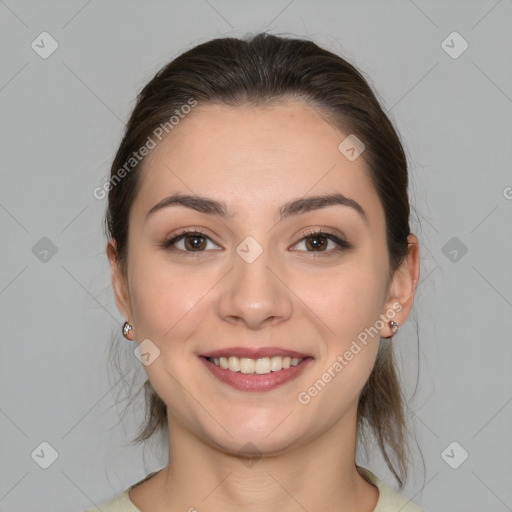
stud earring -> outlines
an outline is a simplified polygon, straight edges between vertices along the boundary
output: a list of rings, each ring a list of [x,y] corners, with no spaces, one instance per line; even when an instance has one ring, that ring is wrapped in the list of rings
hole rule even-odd
[[[129,331],[133,329],[133,328],[128,322],[124,322],[122,329],[122,333],[125,338],[129,340],[128,335]]]
[[[392,336],[396,334],[396,333],[399,329],[399,325],[397,323],[393,321],[389,321],[389,327],[390,327],[392,332]]]

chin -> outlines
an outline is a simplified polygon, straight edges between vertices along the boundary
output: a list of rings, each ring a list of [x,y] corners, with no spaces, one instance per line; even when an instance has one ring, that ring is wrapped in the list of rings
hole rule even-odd
[[[281,428],[276,428],[277,423],[274,422],[262,431],[240,425],[237,426],[236,430],[230,430],[227,426],[226,428],[232,437],[222,429],[219,435],[211,435],[207,441],[216,448],[227,453],[243,457],[257,457],[278,455],[287,451],[299,440],[300,434],[293,435],[289,429],[283,429],[278,432]]]

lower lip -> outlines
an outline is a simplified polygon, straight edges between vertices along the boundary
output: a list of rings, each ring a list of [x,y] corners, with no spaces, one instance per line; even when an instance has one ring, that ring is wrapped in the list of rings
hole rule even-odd
[[[308,357],[304,359],[296,366],[291,366],[287,369],[284,369],[266,374],[246,374],[239,372],[235,372],[219,367],[204,357],[200,357],[201,361],[216,378],[238,390],[245,391],[269,391],[277,387],[298,377],[313,360],[312,358]]]

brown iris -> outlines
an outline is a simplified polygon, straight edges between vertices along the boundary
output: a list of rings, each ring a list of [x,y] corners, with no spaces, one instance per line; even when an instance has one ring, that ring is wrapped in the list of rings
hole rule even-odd
[[[185,246],[187,250],[200,250],[204,249],[206,245],[206,241],[204,236],[200,235],[191,234],[187,234],[185,237]],[[199,244],[198,242],[199,239]]]
[[[309,250],[310,247],[314,250],[320,249],[320,251],[326,250],[325,249],[328,243],[326,237],[318,236],[312,236],[306,238],[306,246]]]

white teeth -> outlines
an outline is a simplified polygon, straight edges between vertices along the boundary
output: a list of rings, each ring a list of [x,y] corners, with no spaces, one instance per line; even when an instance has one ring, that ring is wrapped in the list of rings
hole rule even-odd
[[[270,367],[271,371],[278,371],[282,369],[283,365],[283,358],[281,357],[273,357],[271,358],[270,359]]]
[[[252,359],[244,358],[240,358],[239,363],[240,361],[240,371],[245,374],[254,373],[255,369],[255,361]]]
[[[240,371],[240,361],[238,357],[229,357],[228,360],[228,369],[232,371],[236,372]]]
[[[228,356],[230,357],[208,358],[217,366],[235,372],[240,372],[246,374],[265,374],[290,368],[290,366],[297,366],[302,360],[302,358],[292,358],[288,356],[284,357],[279,356],[259,358],[258,359],[244,358],[239,358],[235,356]]]

